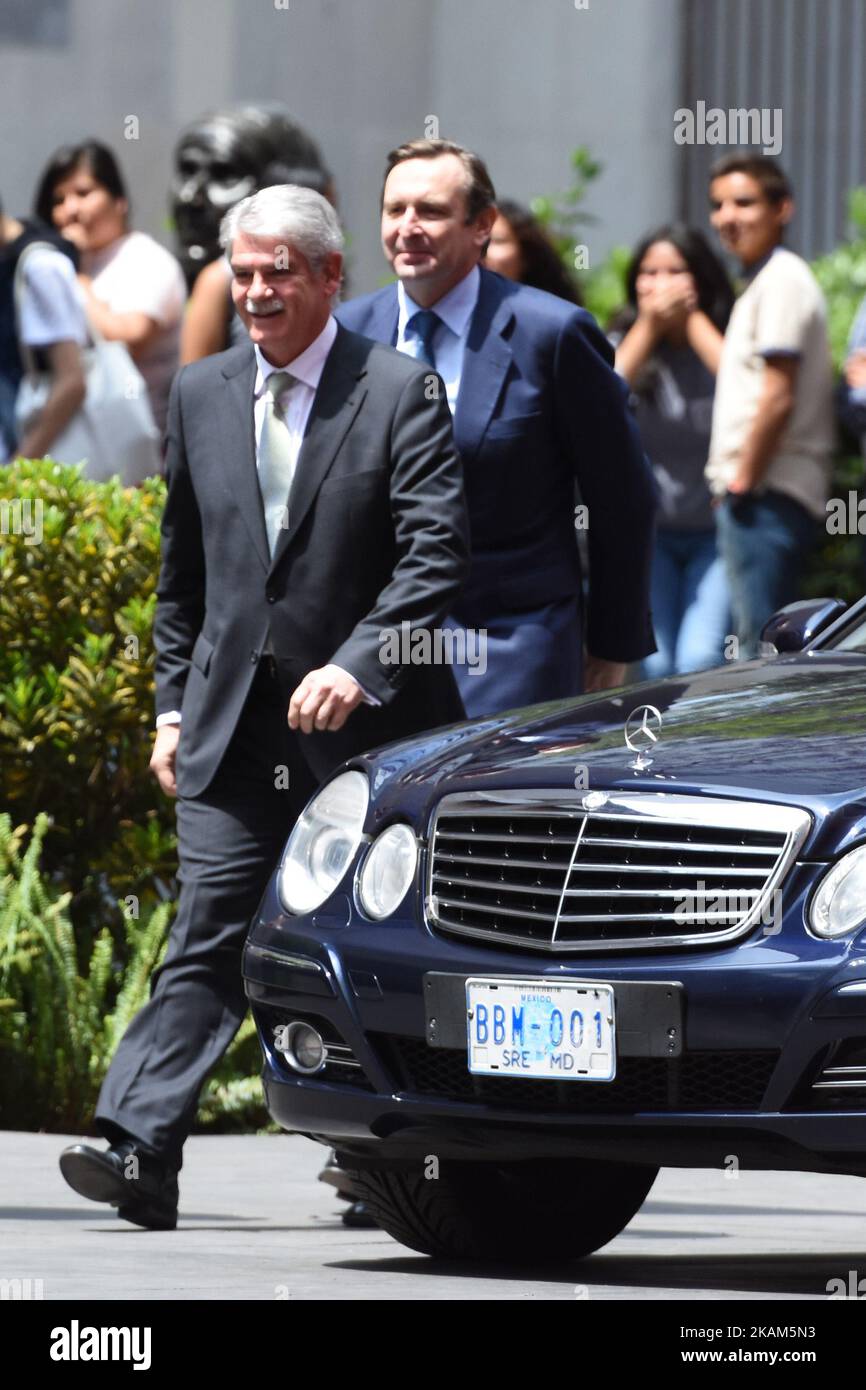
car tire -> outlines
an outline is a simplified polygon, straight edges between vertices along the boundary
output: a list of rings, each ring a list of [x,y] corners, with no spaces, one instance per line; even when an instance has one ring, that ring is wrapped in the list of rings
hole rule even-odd
[[[579,1160],[536,1160],[504,1164],[441,1161],[437,1176],[425,1176],[429,1160],[413,1172],[379,1169],[349,1170],[353,1186],[381,1227],[399,1242],[429,1256],[471,1260],[524,1261],[583,1257],[605,1245],[621,1231],[641,1207],[657,1175],[658,1167]]]

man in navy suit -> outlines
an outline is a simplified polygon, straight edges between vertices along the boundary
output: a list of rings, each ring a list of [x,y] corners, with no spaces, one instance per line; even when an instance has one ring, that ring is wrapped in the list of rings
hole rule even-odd
[[[649,579],[656,489],[628,409],[626,389],[612,369],[613,350],[589,313],[549,294],[514,283],[480,266],[496,213],[494,188],[482,160],[464,148],[444,140],[416,140],[389,154],[382,198],[382,245],[398,282],[340,307],[338,317],[345,326],[431,364],[430,391],[445,385],[464,471],[472,544],[472,569],[448,626],[470,629],[465,649],[486,658],[454,668],[468,714],[474,716],[623,684],[626,665],[655,651],[649,608]],[[589,610],[583,615],[581,573],[576,527],[586,527],[589,562]]]

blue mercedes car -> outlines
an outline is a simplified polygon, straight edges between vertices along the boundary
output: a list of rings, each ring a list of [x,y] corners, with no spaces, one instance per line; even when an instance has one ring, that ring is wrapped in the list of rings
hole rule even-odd
[[[764,629],[771,656],[449,727],[354,758],[319,790],[296,825],[251,926],[244,956],[244,976],[264,1055],[263,1080],[268,1111],[281,1126],[332,1147],[382,1228],[413,1249],[451,1258],[526,1260],[585,1255],[610,1241],[640,1208],[661,1165],[801,1170],[866,1175],[866,599],[847,611],[834,599],[791,604]]]

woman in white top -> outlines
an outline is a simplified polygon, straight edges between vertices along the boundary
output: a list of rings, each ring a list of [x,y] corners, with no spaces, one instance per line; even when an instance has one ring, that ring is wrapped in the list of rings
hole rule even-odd
[[[128,229],[129,204],[123,179],[111,149],[90,139],[76,146],[63,147],[52,156],[39,182],[36,197],[36,215],[54,225],[81,252],[81,281],[90,320],[105,339],[125,342],[146,383],[157,426],[164,431],[170,383],[178,366],[181,322],[186,297],[185,282],[176,258],[147,234]]]
[[[0,206],[0,464],[17,455],[34,459],[50,453],[52,444],[79,410],[85,398],[86,385],[80,352],[88,337],[72,256],[50,244],[60,238],[33,223],[5,216]],[[27,421],[21,438],[15,410],[16,396],[29,354],[34,358],[36,367],[50,374],[51,387],[38,417]],[[16,303],[16,270],[21,267],[20,302]]]

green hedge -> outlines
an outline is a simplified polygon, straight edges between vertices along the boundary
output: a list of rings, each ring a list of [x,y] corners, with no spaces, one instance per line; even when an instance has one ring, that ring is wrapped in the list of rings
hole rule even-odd
[[[100,928],[83,968],[79,963],[80,948],[67,912],[71,895],[42,878],[38,863],[50,821],[40,813],[25,851],[25,827],[14,829],[8,815],[0,816],[0,1098],[5,1125],[66,1131],[85,1129],[91,1116],[101,1082],[113,1051],[130,1019],[146,1000],[149,975],[161,958],[170,903],[156,908],[145,923],[127,920],[125,963],[119,965],[111,929]]]
[[[148,771],[153,725],[153,653],[151,633],[159,555],[159,525],[165,486],[156,478],[139,489],[123,489],[118,482],[94,483],[82,478],[78,468],[42,461],[20,461],[0,471],[0,509],[7,502],[8,529],[24,501],[29,503],[33,536],[6,534],[0,550],[0,755],[4,805],[20,823],[33,825],[40,810],[51,812],[42,863],[71,893],[71,920],[84,931],[107,912],[120,924],[116,898],[138,897],[140,910],[168,895],[174,870],[174,813]]]
[[[84,480],[77,467],[21,459],[0,472],[0,802],[6,814],[0,818],[0,1117],[3,1126],[85,1131],[108,1060],[130,1017],[148,998],[148,982],[173,910],[176,860],[174,802],[163,796],[148,769],[153,736],[153,617],[164,484],[157,478],[136,489]],[[199,1123],[225,1128],[266,1123],[259,1082],[260,1056],[250,1018],[203,1095]]]
[[[163,903],[141,920],[125,915],[124,941],[120,944],[108,926],[100,928],[86,954],[68,916],[70,895],[40,873],[40,860],[50,818],[40,813],[28,841],[25,827],[13,828],[9,815],[0,815],[0,1112],[3,1126],[78,1133],[89,1129],[101,1083],[116,1046],[132,1018],[149,997],[149,979],[164,955],[173,904]],[[196,1128],[248,1128],[266,1123],[259,1080],[260,1056],[253,1021],[249,1016],[203,1093]]]

